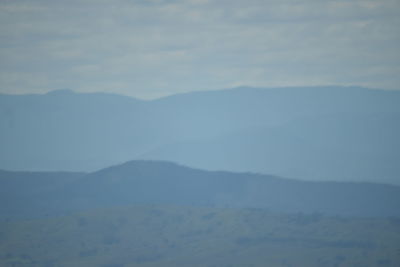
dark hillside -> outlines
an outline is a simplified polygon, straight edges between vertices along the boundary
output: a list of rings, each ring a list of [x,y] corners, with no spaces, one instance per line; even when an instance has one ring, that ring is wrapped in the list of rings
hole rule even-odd
[[[368,183],[324,182],[309,182],[258,174],[204,171],[190,168],[167,162],[151,161],[133,161],[123,164],[108,168],[89,174],[40,174],[3,172],[7,177],[0,179],[4,191],[2,195],[1,210],[9,211],[16,214],[58,214],[76,210],[138,204],[167,204],[193,206],[252,208],[260,208],[283,212],[321,213],[331,215],[341,215],[371,217],[376,216],[400,216],[400,188],[396,186]],[[7,211],[1,214],[7,217]]]

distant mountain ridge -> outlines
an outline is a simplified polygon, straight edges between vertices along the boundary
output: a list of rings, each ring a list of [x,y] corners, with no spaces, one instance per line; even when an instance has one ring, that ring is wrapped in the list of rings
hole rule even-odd
[[[67,90],[53,92],[43,95],[0,95],[0,168],[9,170],[54,171],[92,171],[134,159],[148,159],[172,161],[194,167],[211,170],[249,171],[309,180],[366,181],[400,184],[400,92],[367,89],[358,87],[330,87],[272,88],[268,89],[243,87],[226,90],[180,94],[149,101],[145,101],[123,96],[102,93],[82,94]]]
[[[0,172],[0,188],[8,189],[8,194],[1,194],[0,213],[3,217],[22,216],[40,216],[67,213],[73,211],[97,208],[143,204],[223,207],[240,208],[257,208],[280,212],[299,213],[321,213],[329,215],[375,217],[400,216],[399,206],[400,202],[400,187],[389,185],[366,183],[326,182],[307,182],[267,175],[247,173],[213,172],[190,168],[167,162],[151,161],[133,161],[123,164],[87,174],[47,173],[47,179],[41,174],[15,172]],[[49,185],[49,178],[53,180]]]

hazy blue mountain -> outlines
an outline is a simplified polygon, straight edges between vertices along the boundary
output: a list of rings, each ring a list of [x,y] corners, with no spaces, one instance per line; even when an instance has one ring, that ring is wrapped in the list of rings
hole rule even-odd
[[[355,87],[306,87],[263,89],[241,87],[227,90],[181,94],[150,101],[144,101],[122,96],[107,94],[80,94],[67,90],[57,91],[43,95],[0,95],[0,168],[12,170],[92,171],[133,159],[151,159],[172,160],[191,166],[217,170],[249,171],[274,174],[303,179],[326,180],[373,181],[400,184],[399,175],[400,92],[394,91],[372,90]]]
[[[194,169],[166,162],[150,161],[133,161],[84,175],[80,174],[53,174],[54,179],[61,175],[60,185],[48,185],[49,178],[40,178],[41,174],[36,175],[20,173],[14,174],[4,173],[5,178],[0,179],[0,186],[4,188],[9,187],[9,194],[4,194],[0,209],[5,217],[14,215],[27,216],[37,216],[47,214],[62,214],[71,211],[138,204],[164,204],[194,206],[229,207],[236,208],[260,208],[280,212],[322,213],[332,215],[365,216],[400,216],[399,206],[400,202],[400,187],[388,185],[368,183],[322,182],[310,182],[281,178],[274,176],[247,173],[213,172]],[[13,177],[17,177],[20,187],[10,187],[9,183],[14,181]],[[34,185],[26,188],[26,184]]]
[[[108,165],[112,162],[122,161],[135,156],[137,151],[144,145],[147,131],[143,132],[140,131],[146,123],[146,115],[140,107],[143,102],[132,98],[108,94],[78,94],[68,90],[63,90],[41,95],[0,95],[0,140],[2,149],[0,153],[0,163],[2,168],[18,170],[89,170],[98,169]]]
[[[394,113],[381,113],[379,114],[337,114],[321,117],[299,119],[278,127],[264,127],[252,128],[211,138],[169,144],[150,152],[142,157],[153,159],[170,160],[194,167],[209,169],[213,170],[252,171],[309,180],[375,181],[395,184],[399,183],[398,176],[400,172],[400,114]]]

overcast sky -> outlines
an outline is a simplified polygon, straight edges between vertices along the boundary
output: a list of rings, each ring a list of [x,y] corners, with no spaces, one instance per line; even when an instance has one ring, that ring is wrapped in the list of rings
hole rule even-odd
[[[38,93],[65,88],[83,92],[106,91],[144,98],[152,98],[187,91],[221,89],[243,85],[262,87],[308,85],[357,85],[385,89],[400,89],[400,0],[359,1],[281,0],[187,0],[183,1],[143,0],[71,0],[67,1],[41,0],[30,1],[18,0],[0,0],[0,93]]]

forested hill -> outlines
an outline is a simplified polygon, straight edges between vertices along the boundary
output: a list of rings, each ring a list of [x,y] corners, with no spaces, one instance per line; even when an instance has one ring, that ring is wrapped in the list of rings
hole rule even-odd
[[[367,183],[329,182],[311,182],[282,178],[274,176],[248,173],[237,173],[194,169],[167,162],[153,161],[131,161],[124,164],[115,166],[91,173],[52,173],[39,174],[16,172],[0,172],[0,188],[2,188],[0,210],[3,217],[16,216],[36,216],[66,213],[72,211],[138,204],[169,204],[173,205],[268,209],[272,211],[303,213],[321,213],[329,215],[339,215],[371,217],[376,216],[400,216],[400,187],[390,185]]]

